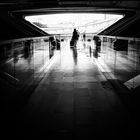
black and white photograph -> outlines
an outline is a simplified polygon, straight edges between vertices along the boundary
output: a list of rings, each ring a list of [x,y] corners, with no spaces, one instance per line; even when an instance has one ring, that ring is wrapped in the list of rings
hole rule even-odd
[[[97,140],[101,139],[114,140],[127,140],[129,139],[134,140],[140,138],[140,47],[140,1],[127,1],[123,0],[119,1],[107,0],[0,0],[0,134],[1,140],[85,140]]]

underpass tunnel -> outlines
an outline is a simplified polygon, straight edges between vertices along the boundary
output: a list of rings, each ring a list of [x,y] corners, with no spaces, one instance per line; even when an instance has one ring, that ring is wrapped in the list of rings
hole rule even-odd
[[[65,139],[81,139],[98,138],[102,137],[111,139],[115,137],[124,139],[132,137],[138,136],[139,129],[135,129],[140,125],[139,117],[140,99],[139,93],[140,87],[140,51],[139,24],[140,20],[139,5],[138,1],[133,2],[123,1],[118,2],[116,1],[112,2],[74,1],[48,1],[48,3],[43,0],[39,2],[33,0],[28,0],[23,2],[22,1],[0,2],[0,31],[1,35],[0,42],[0,84],[1,94],[0,103],[1,109],[2,132],[1,134],[7,138],[23,139],[54,139],[58,138]],[[110,23],[109,20],[97,22],[89,22],[83,26],[78,26],[79,36],[76,47],[71,46],[72,32],[76,26],[64,28],[60,33],[56,32],[57,28],[50,28],[40,24],[41,19],[34,24],[25,19],[26,16],[44,15],[71,14],[90,14],[85,18],[89,19],[91,13],[96,14],[115,14],[123,15],[123,17],[110,26],[103,26],[107,28],[100,28],[105,23]],[[100,40],[100,51],[96,55],[96,43],[93,37],[98,36]],[[82,38],[84,33],[87,39]],[[98,33],[94,31],[99,27]],[[57,21],[58,16],[53,19]],[[64,31],[70,31],[68,34]]]

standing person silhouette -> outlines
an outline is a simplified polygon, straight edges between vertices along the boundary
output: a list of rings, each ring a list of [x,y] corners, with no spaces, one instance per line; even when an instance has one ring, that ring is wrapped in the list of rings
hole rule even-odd
[[[86,39],[86,36],[84,32],[83,36],[83,40],[85,43]]]
[[[95,45],[95,57],[98,58],[98,54],[101,50],[101,40],[99,36],[95,35],[93,38]]]
[[[76,48],[78,37],[79,39],[79,35],[76,29],[76,27],[73,32],[72,39],[72,40],[74,43],[74,47]]]

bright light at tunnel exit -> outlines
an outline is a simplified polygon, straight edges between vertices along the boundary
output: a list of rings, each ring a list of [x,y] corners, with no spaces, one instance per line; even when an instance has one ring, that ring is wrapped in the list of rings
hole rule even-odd
[[[91,33],[95,34],[98,33],[106,28],[110,26],[122,18],[123,18],[123,15],[107,14],[94,14],[86,13],[82,14],[76,13],[78,14],[72,13],[68,13],[70,14],[54,14],[42,15],[30,16],[26,16],[25,19],[30,22],[36,26],[37,26],[46,32],[50,34],[71,34],[74,28],[79,29],[77,30],[81,33]]]

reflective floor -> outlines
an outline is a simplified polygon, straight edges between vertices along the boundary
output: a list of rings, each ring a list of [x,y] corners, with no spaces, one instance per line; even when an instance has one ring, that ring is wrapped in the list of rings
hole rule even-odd
[[[46,70],[46,74],[43,79],[35,90],[30,97],[21,112],[20,118],[16,123],[16,129],[14,132],[18,139],[48,139],[50,140],[59,138],[65,140],[73,140],[105,138],[122,138],[126,139],[132,136],[132,131],[133,127],[131,123],[131,116],[126,107],[121,100],[112,86],[107,80],[95,62],[95,58],[90,57],[89,48],[85,49],[82,47],[75,49],[70,49],[68,42],[62,45],[58,56],[54,59],[50,68]]]

